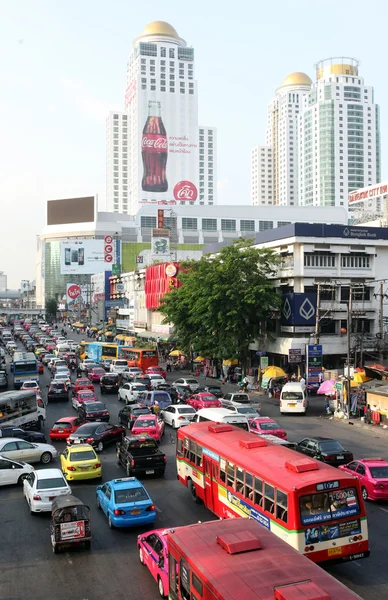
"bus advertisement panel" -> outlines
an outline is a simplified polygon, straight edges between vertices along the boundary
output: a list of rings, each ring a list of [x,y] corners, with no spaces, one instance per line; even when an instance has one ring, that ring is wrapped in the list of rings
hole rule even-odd
[[[189,425],[179,430],[177,444],[177,463],[178,479],[191,490],[194,499],[201,501],[220,518],[239,517],[251,518],[283,539],[314,562],[343,562],[369,556],[368,530],[365,510],[359,482],[349,475],[330,466],[262,438],[252,440],[252,434],[227,424],[220,424],[203,422]]]
[[[99,342],[84,342],[84,341],[80,343],[80,360],[84,360],[87,358],[92,359],[98,362],[105,359],[117,359],[119,354],[118,345],[114,344]]]
[[[20,389],[22,386],[24,381],[29,380],[34,380],[39,381],[38,364],[37,358],[33,352],[14,352],[12,367],[13,371],[13,381],[15,389]]]

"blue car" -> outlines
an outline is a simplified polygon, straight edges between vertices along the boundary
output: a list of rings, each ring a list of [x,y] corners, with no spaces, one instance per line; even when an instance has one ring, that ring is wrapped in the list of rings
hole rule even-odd
[[[154,523],[156,519],[156,511],[153,503],[145,488],[137,478],[133,477],[126,477],[109,481],[97,487],[96,494],[97,507],[103,510],[108,519],[108,524],[110,528],[119,527],[126,527],[137,526]]]

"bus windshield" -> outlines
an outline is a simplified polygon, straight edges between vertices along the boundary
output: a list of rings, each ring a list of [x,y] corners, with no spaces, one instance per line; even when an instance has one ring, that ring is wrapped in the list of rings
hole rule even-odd
[[[301,523],[305,525],[340,519],[359,514],[360,512],[356,489],[354,487],[334,491],[302,496],[300,499]]]
[[[14,373],[26,373],[30,372],[31,373],[35,373],[37,369],[36,361],[32,362],[33,361],[29,362],[16,362],[14,365]]]

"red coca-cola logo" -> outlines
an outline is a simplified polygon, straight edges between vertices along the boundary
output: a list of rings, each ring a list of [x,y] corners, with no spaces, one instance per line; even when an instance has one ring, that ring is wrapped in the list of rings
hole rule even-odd
[[[72,285],[68,288],[67,293],[68,297],[74,300],[74,299],[78,298],[81,294],[81,289],[79,285]]]
[[[152,152],[168,152],[168,146],[167,137],[159,134],[143,134],[142,139],[142,149]]]
[[[179,182],[175,185],[173,192],[174,198],[178,201],[196,201],[198,193],[196,187],[193,183],[189,181],[184,180]]]

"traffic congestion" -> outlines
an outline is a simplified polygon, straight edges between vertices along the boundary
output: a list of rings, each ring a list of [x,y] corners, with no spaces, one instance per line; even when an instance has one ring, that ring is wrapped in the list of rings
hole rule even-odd
[[[53,571],[64,581],[61,569],[89,569],[96,552],[98,564],[117,547],[128,552],[128,584],[134,585],[132,598],[241,598],[262,596],[234,595],[205,595],[205,588],[220,587],[220,583],[176,538],[181,526],[194,526],[193,535],[202,535],[199,523],[221,518],[226,529],[214,528],[215,534],[228,540],[229,522],[237,517],[249,517],[239,535],[265,540],[269,531],[268,552],[294,552],[308,571],[315,562],[326,567],[340,563],[339,578],[346,577],[346,562],[362,565],[371,553],[366,504],[388,500],[388,463],[382,458],[359,456],[335,439],[321,435],[305,435],[293,440],[286,429],[295,417],[283,416],[280,405],[268,404],[260,397],[212,380],[203,381],[189,373],[167,373],[156,349],[120,348],[112,344],[70,338],[63,326],[21,319],[2,323],[0,333],[3,387],[0,397],[0,497],[3,503],[13,502],[10,520],[29,529],[24,534],[42,542],[41,560],[47,559],[47,548],[66,558],[67,568],[56,564]],[[323,589],[332,589],[330,598],[357,598],[314,565],[310,578]],[[80,597],[98,598],[111,588],[97,577],[94,585]],[[260,566],[256,555],[259,546],[252,545],[252,571]],[[108,538],[107,529],[129,532],[124,537]],[[271,580],[267,574],[266,585],[283,586],[285,579]],[[209,556],[217,555],[211,538],[202,541],[209,546]],[[149,575],[134,565],[137,554],[138,564],[147,566]],[[122,578],[117,583],[117,597],[122,597]],[[261,525],[256,532],[253,521]]]

